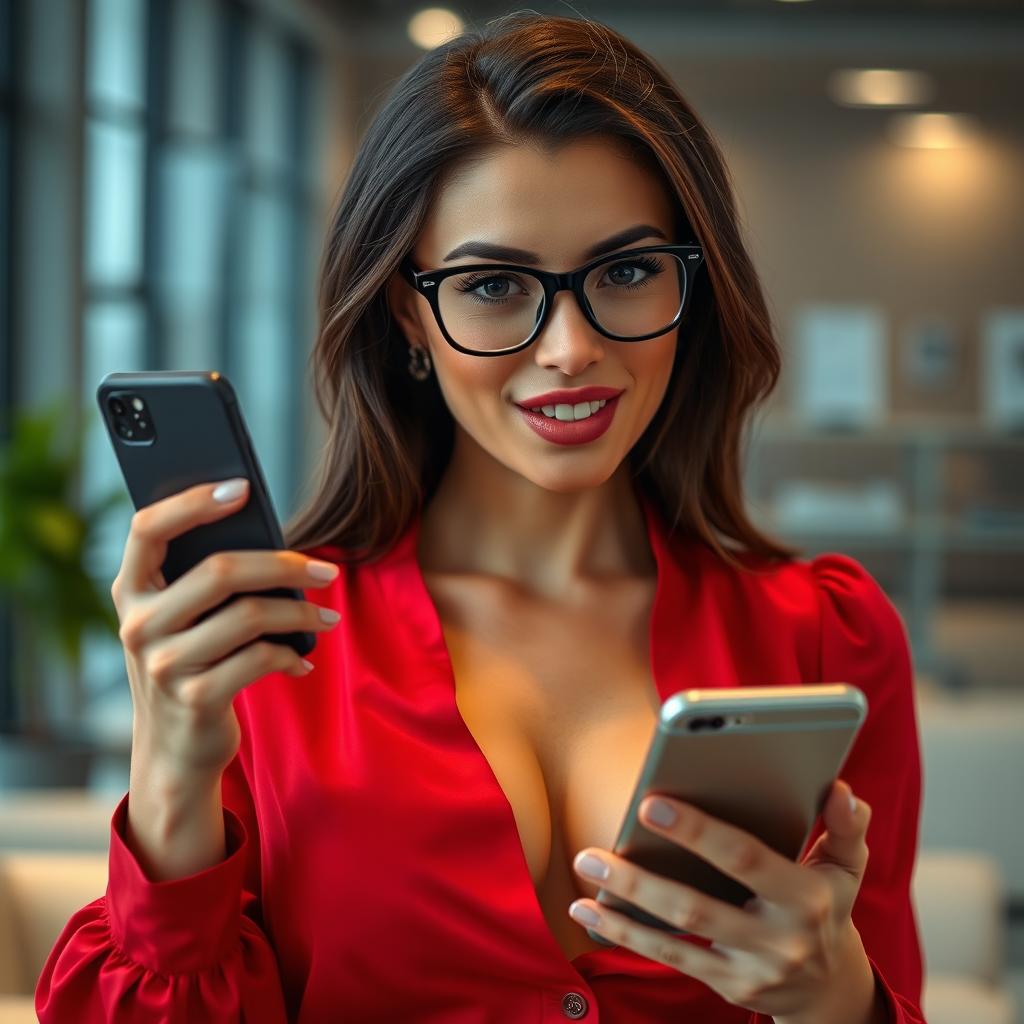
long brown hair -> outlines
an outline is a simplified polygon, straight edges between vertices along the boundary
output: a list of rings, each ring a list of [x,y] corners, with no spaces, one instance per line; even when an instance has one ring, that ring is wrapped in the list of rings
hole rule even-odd
[[[659,508],[673,531],[695,534],[732,565],[740,565],[722,542],[758,556],[787,559],[800,553],[762,534],[747,517],[742,496],[741,444],[747,415],[773,391],[780,371],[780,356],[759,280],[740,236],[730,178],[717,143],[660,66],[613,29],[593,21],[525,12],[508,14],[428,51],[397,81],[365,133],[332,217],[320,267],[318,336],[311,357],[316,400],[329,428],[313,492],[285,528],[290,549],[337,545],[351,564],[375,560],[389,549],[432,495],[452,452],[454,423],[434,376],[421,384],[407,373],[408,343],[388,312],[386,282],[412,247],[448,170],[488,145],[527,142],[549,148],[585,136],[612,136],[658,173],[677,201],[679,238],[703,245],[706,267],[697,272],[665,399],[627,458],[633,478]]]

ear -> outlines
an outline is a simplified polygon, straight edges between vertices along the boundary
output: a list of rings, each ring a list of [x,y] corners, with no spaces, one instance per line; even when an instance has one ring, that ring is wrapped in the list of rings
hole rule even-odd
[[[396,272],[389,278],[386,288],[386,298],[391,316],[397,321],[406,338],[410,342],[426,346],[427,344],[420,315],[418,293]]]

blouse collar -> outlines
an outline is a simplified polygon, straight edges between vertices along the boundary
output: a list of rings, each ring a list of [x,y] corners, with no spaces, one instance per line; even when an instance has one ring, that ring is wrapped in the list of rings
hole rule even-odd
[[[711,678],[712,673],[721,673],[720,664],[701,664],[702,644],[686,645],[691,652],[684,658],[681,650],[687,630],[716,629],[713,617],[709,620],[708,603],[697,600],[702,586],[702,570],[707,567],[706,548],[697,538],[671,532],[660,510],[635,480],[633,488],[643,512],[649,545],[656,564],[657,579],[650,617],[649,647],[651,668],[657,691],[662,702],[681,689],[698,686],[732,685],[729,681]],[[426,590],[417,556],[423,514],[418,512],[386,555],[378,563],[387,578],[386,587],[394,599],[422,624],[430,622],[435,616],[426,614],[417,601],[409,602],[416,595],[426,594]],[[439,636],[436,644],[444,643]]]

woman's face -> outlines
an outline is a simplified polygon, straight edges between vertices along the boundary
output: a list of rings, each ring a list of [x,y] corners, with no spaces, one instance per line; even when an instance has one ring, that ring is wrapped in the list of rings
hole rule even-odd
[[[506,356],[482,357],[461,353],[448,344],[438,328],[427,299],[395,275],[389,289],[391,308],[409,341],[427,348],[442,392],[456,423],[456,453],[468,440],[509,469],[548,490],[568,492],[600,485],[614,473],[654,416],[666,390],[676,348],[678,328],[653,339],[633,343],[608,340],[588,323],[570,290],[557,293],[543,331],[527,349]],[[538,268],[563,273],[588,262],[584,253],[599,242],[641,224],[654,228],[617,249],[674,242],[675,209],[662,181],[612,142],[590,138],[570,143],[552,156],[526,145],[499,145],[457,171],[445,183],[411,254],[419,270],[488,262],[479,256],[461,256],[446,263],[445,255],[472,239],[534,252]],[[621,390],[609,427],[596,440],[570,445],[555,443],[532,430],[517,404],[554,389],[577,389],[591,384]]]

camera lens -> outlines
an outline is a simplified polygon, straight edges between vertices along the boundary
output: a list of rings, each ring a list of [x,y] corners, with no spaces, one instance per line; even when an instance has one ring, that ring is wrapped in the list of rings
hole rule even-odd
[[[721,716],[715,716],[712,722],[713,728],[721,728],[724,723],[724,718]]]
[[[701,718],[693,719],[689,724],[689,729],[692,731],[699,731],[705,724],[705,719]]]
[[[111,398],[109,403],[110,409],[117,415],[122,415],[127,411],[124,405],[118,398]]]

